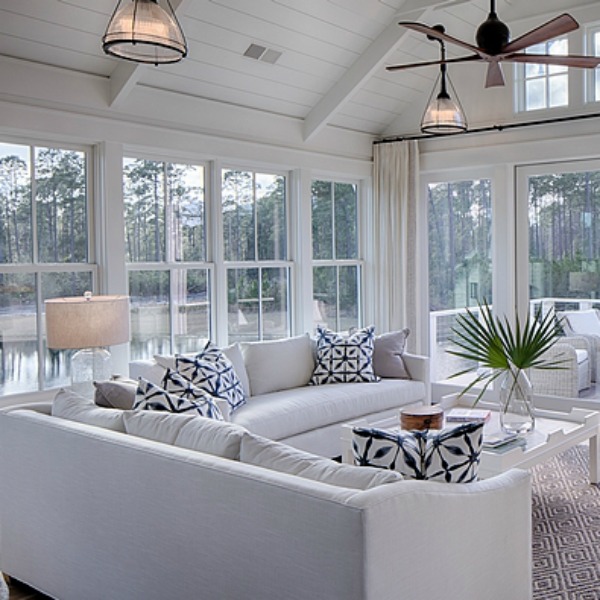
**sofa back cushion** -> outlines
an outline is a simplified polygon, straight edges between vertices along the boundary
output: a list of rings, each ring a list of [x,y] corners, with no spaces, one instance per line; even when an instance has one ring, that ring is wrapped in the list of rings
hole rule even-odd
[[[158,412],[134,411],[124,415],[124,422],[127,433],[149,439],[230,459],[239,460],[241,441],[246,429],[231,423],[196,416]]]
[[[69,389],[60,389],[53,400],[51,413],[53,416],[108,429],[121,432],[125,432],[123,417],[124,411],[118,409],[104,408],[99,407],[91,400],[83,397]]]
[[[296,449],[290,446],[261,437],[247,432],[242,439],[240,460],[246,463],[281,472],[341,487],[364,490],[386,483],[401,481],[402,477],[399,473],[375,468],[358,468],[351,465],[346,465]]]
[[[250,390],[252,396],[304,386],[308,384],[314,368],[314,360],[313,343],[309,335],[305,334],[300,336],[271,341],[252,342],[243,344],[242,349]]]

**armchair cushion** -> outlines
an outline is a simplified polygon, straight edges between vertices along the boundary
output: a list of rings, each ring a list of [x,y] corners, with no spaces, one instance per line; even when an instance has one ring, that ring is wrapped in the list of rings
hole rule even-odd
[[[567,311],[562,313],[562,315],[567,322],[570,329],[577,334],[590,334],[600,336],[600,320],[597,311],[593,309],[577,311]]]

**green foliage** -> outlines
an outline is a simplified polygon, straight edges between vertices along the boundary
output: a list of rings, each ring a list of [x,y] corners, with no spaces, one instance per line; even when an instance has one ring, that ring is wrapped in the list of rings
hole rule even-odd
[[[463,395],[478,384],[485,382],[477,397],[477,402],[493,381],[506,371],[516,372],[530,368],[549,369],[561,368],[562,360],[546,360],[543,355],[557,342],[558,334],[554,314],[549,311],[545,316],[532,319],[529,315],[523,324],[517,316],[514,329],[506,317],[502,320],[493,316],[489,304],[485,300],[479,306],[479,315],[469,309],[457,317],[457,325],[452,330],[455,336],[454,342],[461,350],[446,350],[449,354],[478,363],[478,367],[485,369],[462,391]],[[455,373],[450,377],[456,377],[474,370],[470,368]]]
[[[483,297],[490,297],[492,289],[491,252],[492,215],[491,206],[491,180],[469,180],[464,181],[434,184],[429,187],[428,199],[429,217],[429,259],[430,305],[432,311],[442,310],[470,304],[474,301]],[[475,284],[476,296],[472,294],[471,283]]]
[[[172,261],[204,261],[206,254],[205,219],[203,179],[202,167],[191,165],[167,163],[142,159],[131,160],[126,159],[123,169],[123,185],[125,216],[125,232],[128,261],[133,262],[164,262],[167,258]],[[167,237],[167,226],[170,232]]]

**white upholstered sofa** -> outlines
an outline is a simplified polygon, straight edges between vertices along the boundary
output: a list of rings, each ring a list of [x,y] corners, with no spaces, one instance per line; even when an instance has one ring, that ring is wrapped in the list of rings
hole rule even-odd
[[[322,456],[332,457],[341,455],[340,431],[343,423],[361,418],[377,420],[398,414],[399,408],[409,404],[430,402],[429,358],[404,352],[401,357],[395,357],[398,362],[398,374],[405,378],[382,377],[380,381],[368,383],[342,383],[318,385],[308,385],[315,365],[315,342],[307,334],[281,340],[234,344],[224,350],[240,379],[247,397],[247,403],[227,418],[255,433]],[[130,377],[135,380],[141,377],[159,385],[167,368],[174,368],[174,356],[157,356],[152,360],[138,360],[130,363]],[[396,373],[394,364],[378,367],[379,359],[378,338],[375,339],[374,369],[388,376]],[[388,342],[387,334],[380,339]]]
[[[259,466],[261,452],[251,452],[246,462],[244,440],[253,440],[264,447],[274,443],[244,432],[226,437],[227,452],[239,452],[241,460],[214,455],[218,436],[210,436],[211,453],[191,449],[184,444],[174,445],[122,431],[124,417],[114,412],[99,414],[105,428],[50,415],[50,405],[0,411],[0,570],[60,600],[216,600],[399,600],[425,600],[442,597],[446,600],[529,600],[531,596],[531,532],[530,475],[516,470],[487,480],[464,485],[417,481],[395,481],[359,490]],[[127,427],[138,420],[178,419],[187,426],[210,423],[232,428],[237,426],[192,416],[137,412]],[[362,472],[369,467],[338,466]],[[174,443],[185,433],[182,426]]]

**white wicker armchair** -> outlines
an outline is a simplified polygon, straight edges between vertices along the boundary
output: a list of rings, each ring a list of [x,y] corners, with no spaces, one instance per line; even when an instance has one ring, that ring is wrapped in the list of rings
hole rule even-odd
[[[558,369],[530,369],[530,377],[533,388],[535,394],[569,397],[578,397],[579,392],[591,386],[591,367],[590,360],[591,346],[589,340],[582,336],[571,336],[561,338],[543,357],[549,360],[563,361]]]
[[[600,379],[600,318],[598,312],[594,309],[574,311],[559,311],[555,314],[560,321],[566,336],[574,336],[583,337],[588,340],[590,347],[590,356],[591,374],[592,382],[598,382]]]

